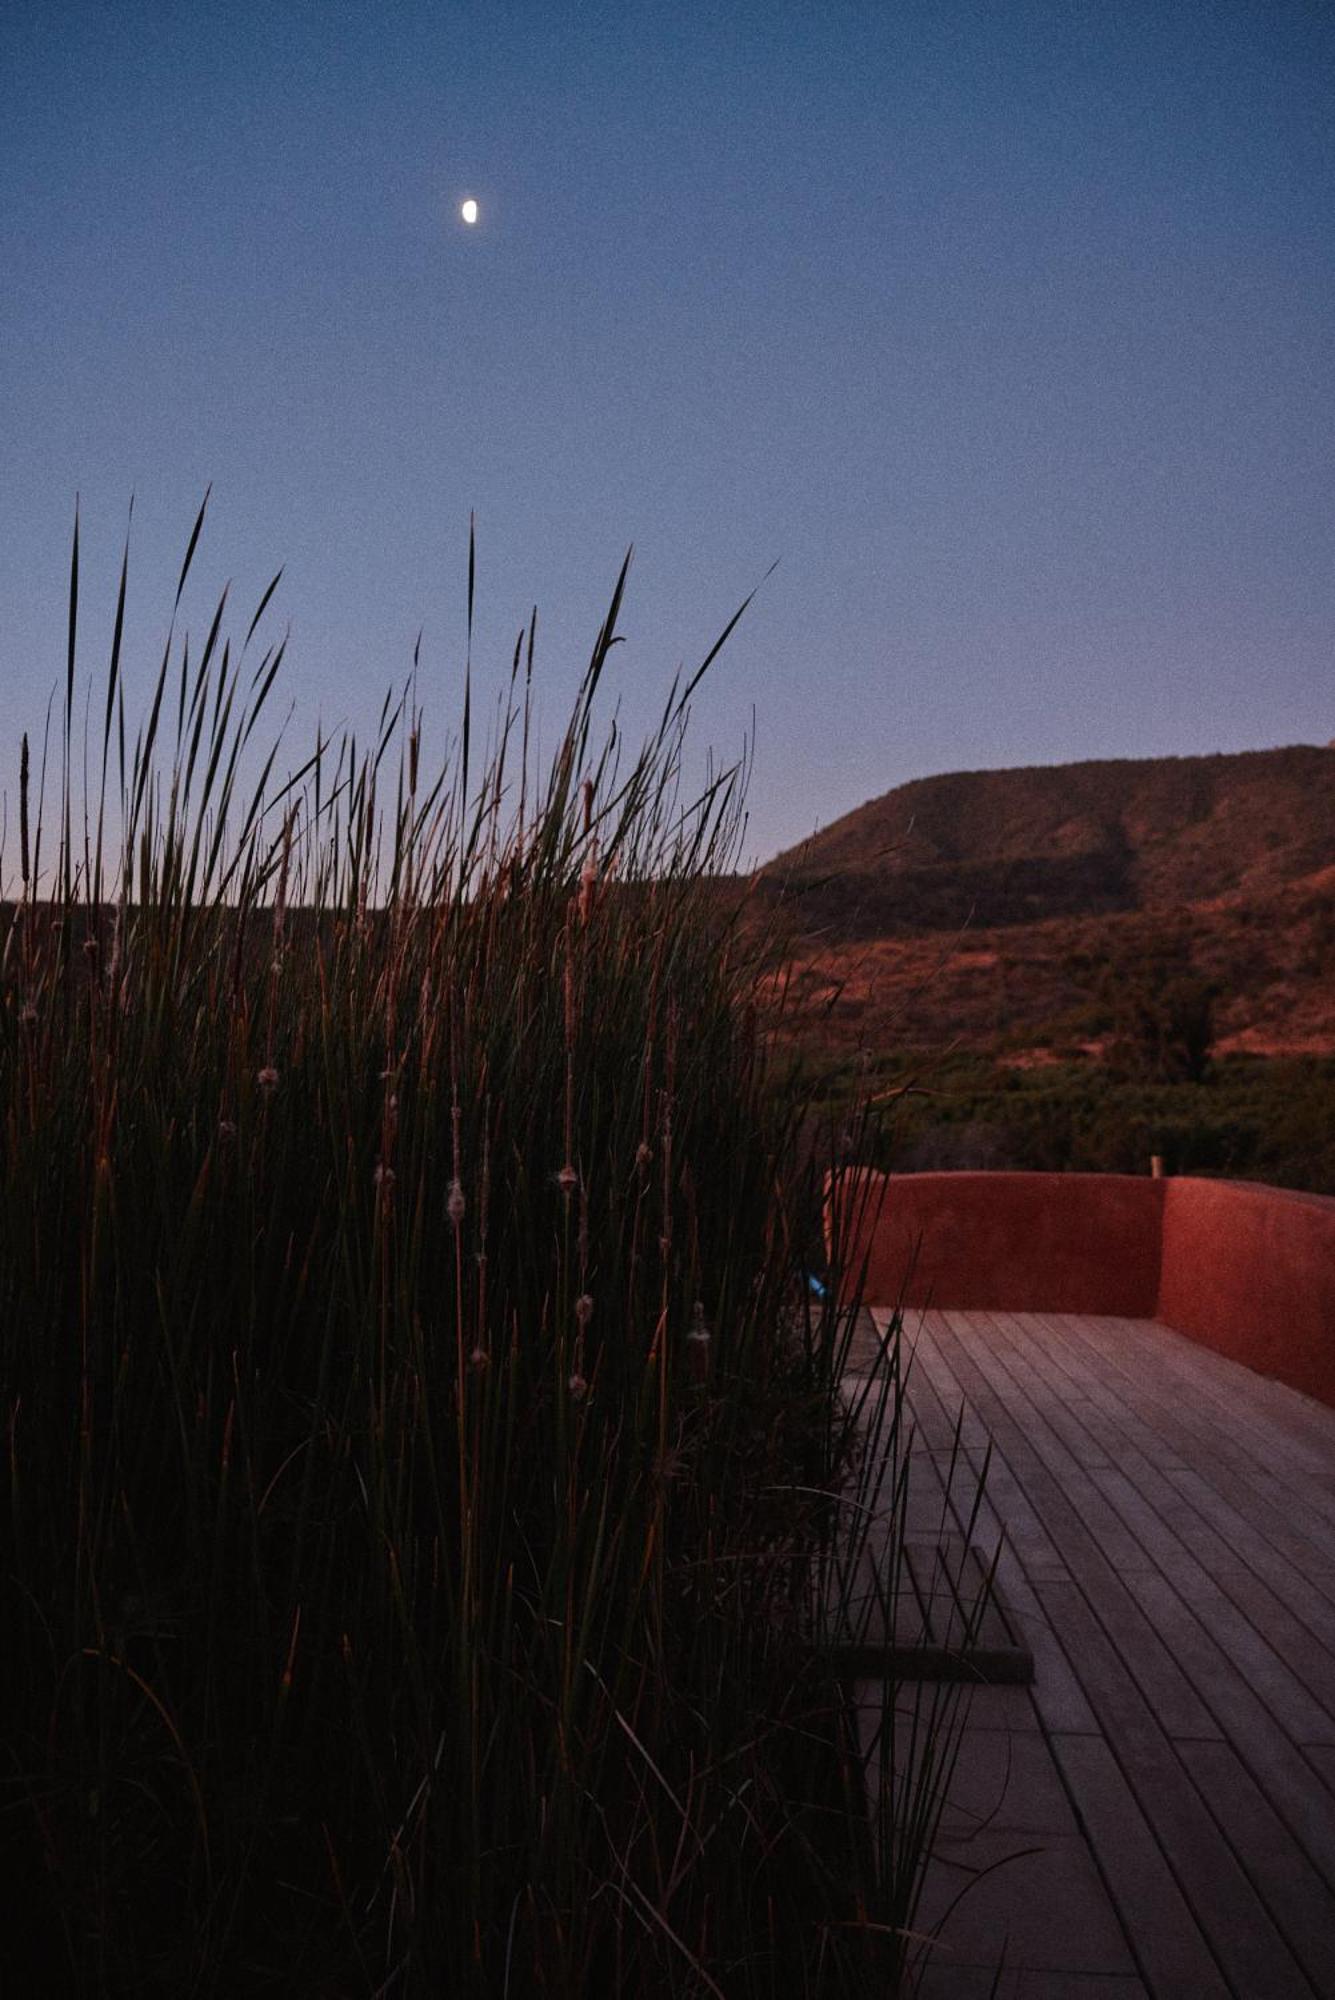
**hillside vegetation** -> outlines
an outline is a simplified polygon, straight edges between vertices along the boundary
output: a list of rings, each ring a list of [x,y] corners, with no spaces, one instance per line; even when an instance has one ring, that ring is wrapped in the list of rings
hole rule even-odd
[[[1007,927],[1061,917],[1132,911],[1166,911],[1230,895],[1263,896],[1335,866],[1335,748],[1298,747],[1233,755],[1109,761],[928,777],[900,786],[839,819],[800,847],[779,855],[763,872],[766,883],[794,907],[803,930],[820,929],[842,939],[972,926]]]
[[[1335,1055],[1335,748],[1300,747],[1243,754],[956,774],[907,783],[849,814],[760,872],[754,901],[784,937],[772,984],[786,1005],[786,1039],[825,1071],[832,1097],[855,1077],[891,1095],[903,1089],[885,1158],[893,1165],[1143,1169],[1151,1151],[1163,1152],[1172,1170],[1217,1172],[1335,1191],[1335,1159],[1323,1137],[1334,1114],[1330,1058]]]

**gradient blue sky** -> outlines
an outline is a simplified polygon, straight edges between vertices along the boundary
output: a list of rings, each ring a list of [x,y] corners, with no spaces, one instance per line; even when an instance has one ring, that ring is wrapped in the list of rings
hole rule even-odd
[[[628,542],[637,548],[616,677],[634,731],[776,558],[779,564],[696,701],[697,740],[733,753],[757,718],[748,853],[762,857],[895,783],[936,770],[1246,748],[1335,737],[1335,368],[1335,10],[1324,0],[987,0],[809,0],[809,4],[384,4],[8,0],[0,17],[0,785],[13,799],[19,729],[35,729],[63,671],[66,568],[76,490],[84,517],[84,665],[104,666],[127,501],[134,491],[130,684],[149,683],[186,535],[205,484],[215,489],[192,615],[228,576],[248,608],[281,562],[297,723],[368,723],[423,627],[424,699],[442,728],[458,710],[468,512],[478,515],[481,677],[498,683],[515,628],[537,602],[542,708],[555,729]],[[466,193],[483,205],[476,231],[456,218]]]

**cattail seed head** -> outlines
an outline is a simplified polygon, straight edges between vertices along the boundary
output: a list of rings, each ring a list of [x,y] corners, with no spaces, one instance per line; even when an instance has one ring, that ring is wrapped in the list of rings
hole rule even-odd
[[[276,1088],[279,1081],[279,1071],[272,1065],[266,1065],[257,1073],[257,1082],[260,1088],[267,1093],[272,1091]]]
[[[393,1186],[395,1179],[395,1174],[393,1169],[382,1162],[377,1162],[373,1175],[373,1183],[377,1189],[387,1191]]]
[[[273,915],[273,932],[275,947],[274,972],[280,971],[282,946],[287,897],[288,875],[296,810],[295,806],[285,818],[282,839],[282,848],[279,877]]]
[[[559,1171],[556,1177],[557,1184],[563,1196],[568,1197],[573,1194],[578,1185],[579,1177],[575,1168],[568,1161]]]
[[[704,1317],[703,1302],[696,1301],[693,1309],[692,1322],[686,1336],[687,1360],[688,1370],[692,1379],[698,1382],[705,1378],[708,1368],[711,1334]]]
[[[653,1157],[652,1149],[646,1141],[641,1141],[636,1151],[635,1158],[635,1164],[638,1169],[644,1170],[651,1164]]]
[[[574,1314],[577,1324],[582,1328],[586,1327],[592,1316],[595,1302],[590,1294],[582,1294],[576,1300],[574,1308]]]
[[[587,925],[592,912],[598,880],[596,841],[586,856],[580,873],[578,905],[581,924]]]
[[[585,1377],[577,1372],[568,1377],[567,1390],[571,1400],[578,1403],[585,1400],[588,1394],[588,1383]]]
[[[469,1357],[469,1369],[476,1375],[480,1375],[486,1372],[490,1365],[490,1356],[484,1348],[478,1346],[473,1349]]]
[[[451,1180],[446,1203],[446,1215],[452,1227],[456,1230],[460,1227],[466,1210],[466,1201],[460,1180],[456,1177]]]

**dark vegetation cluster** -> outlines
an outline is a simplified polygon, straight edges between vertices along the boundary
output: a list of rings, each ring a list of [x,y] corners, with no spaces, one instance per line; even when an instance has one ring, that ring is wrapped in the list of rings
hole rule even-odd
[[[1093,1038],[1100,1054],[1019,1067],[978,1056],[958,1056],[896,1103],[891,1127],[881,1139],[881,1158],[903,1170],[979,1167],[1047,1171],[1144,1173],[1156,1157],[1166,1172],[1250,1179],[1316,1193],[1335,1193],[1335,1057],[1268,1058],[1214,1055],[1219,983],[1200,971],[1182,934],[1155,927],[1104,955],[1083,952],[1068,965],[1069,974],[1090,998],[1049,1032],[1057,1046],[1082,1036]]]
[[[795,1142],[805,1107],[774,1086],[750,1000],[755,958],[700,886],[737,837],[735,775],[686,808],[677,789],[690,684],[673,689],[658,733],[634,755],[590,728],[622,594],[620,583],[557,755],[540,774],[528,754],[530,625],[480,764],[470,760],[470,700],[448,757],[428,772],[414,681],[387,708],[371,745],[321,743],[291,779],[240,782],[282,649],[226,640],[222,604],[200,649],[169,634],[144,728],[128,738],[120,657],[125,577],[85,795],[76,790],[77,535],[63,739],[24,764],[0,980],[0,1630],[0,1855],[7,1967],[19,1991],[101,1995],[838,1995],[895,1990],[938,1798],[951,1703],[938,1689],[893,1772],[882,1731],[877,1839],[841,1687],[821,1638],[857,1437],[838,1385],[848,1318],[804,1276],[820,1253],[819,1158]]]
[[[851,1101],[868,1086],[882,1098],[887,1114],[874,1145],[875,1163],[901,1171],[1004,1170],[1146,1173],[1157,1154],[1166,1173],[1214,1175],[1335,1196],[1335,1057],[1229,1058],[1214,1062],[1205,1081],[1163,1080],[1107,1068],[1093,1060],[1071,1060],[1018,1068],[988,1054],[966,1052],[944,1057],[844,1063],[826,1081],[831,1105]]]

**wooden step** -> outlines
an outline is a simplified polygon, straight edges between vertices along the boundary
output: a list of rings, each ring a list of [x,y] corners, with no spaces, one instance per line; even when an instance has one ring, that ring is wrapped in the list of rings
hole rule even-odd
[[[840,1673],[847,1676],[888,1675],[905,1680],[958,1680],[990,1684],[1029,1684],[1034,1676],[1033,1655],[1020,1626],[997,1589],[992,1562],[957,1535],[905,1539],[897,1567],[887,1555],[892,1523],[876,1522],[846,1584],[845,1601],[831,1621],[830,1639]]]

